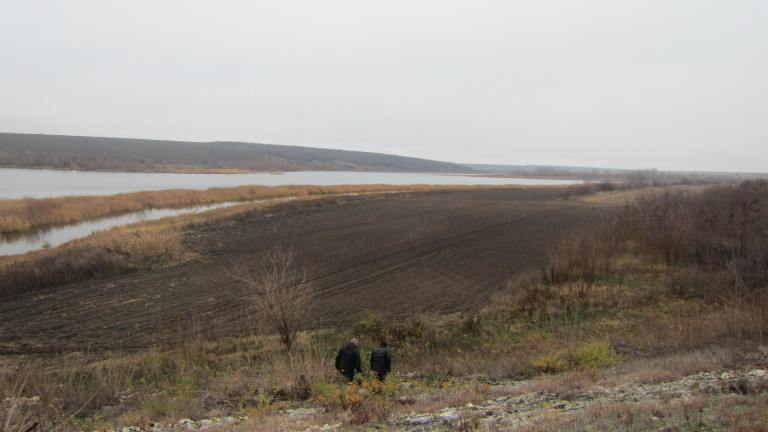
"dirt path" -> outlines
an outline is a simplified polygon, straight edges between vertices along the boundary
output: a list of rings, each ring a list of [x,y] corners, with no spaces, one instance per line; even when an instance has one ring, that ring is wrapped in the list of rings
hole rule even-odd
[[[417,312],[441,313],[476,310],[488,303],[514,273],[544,264],[546,248],[564,231],[575,224],[600,215],[606,209],[596,209],[588,205],[554,201],[560,191],[555,189],[500,190],[439,192],[351,198],[337,202],[322,200],[314,206],[271,216],[263,216],[185,233],[185,245],[199,257],[183,264],[158,270],[52,289],[3,300],[0,304],[0,353],[53,352],[70,349],[137,347],[174,340],[195,333],[207,336],[244,334],[258,328],[258,320],[249,315],[237,282],[228,275],[235,264],[277,244],[293,246],[301,263],[306,263],[321,294],[313,324],[317,327],[345,325],[356,321],[367,309],[394,316]]]

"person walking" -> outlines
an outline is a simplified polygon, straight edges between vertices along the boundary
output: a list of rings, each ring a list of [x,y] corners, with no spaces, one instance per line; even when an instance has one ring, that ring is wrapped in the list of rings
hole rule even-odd
[[[335,368],[350,382],[354,381],[355,372],[362,372],[361,356],[357,346],[358,342],[356,338],[352,338],[349,343],[348,343],[341,348],[335,358]]]
[[[370,359],[370,369],[376,372],[377,376],[380,381],[384,381],[391,368],[391,356],[389,350],[388,351],[386,341],[381,341],[380,347],[371,352]]]

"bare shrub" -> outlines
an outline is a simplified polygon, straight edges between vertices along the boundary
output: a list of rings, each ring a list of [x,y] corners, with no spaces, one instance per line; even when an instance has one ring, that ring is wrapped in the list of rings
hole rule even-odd
[[[655,258],[660,256],[667,265],[677,265],[685,258],[689,256],[692,248],[692,241],[695,237],[692,233],[692,208],[688,205],[691,195],[685,191],[667,191],[663,193],[648,193],[639,195],[634,202],[625,206],[624,211],[618,218],[613,228],[613,236],[626,244],[636,245],[640,252]]]
[[[708,271],[726,271],[731,277],[729,285],[721,289],[723,295],[732,294],[741,296],[755,289],[763,289],[768,283],[768,193],[768,181],[745,181],[737,185],[711,187],[698,194],[687,194],[682,191],[643,195],[626,207],[624,212],[617,220],[614,231],[616,237],[625,243],[637,245],[640,252],[648,256],[661,258],[669,265],[695,263]]]
[[[561,198],[568,199],[573,196],[590,195],[596,193],[599,189],[598,185],[591,183],[584,183],[570,186],[561,194]]]
[[[0,431],[21,431],[36,421],[40,426],[39,430],[56,430],[76,416],[84,417],[94,413],[104,406],[114,406],[119,400],[120,394],[129,386],[135,370],[132,365],[120,362],[100,362],[90,363],[86,357],[78,354],[45,361],[21,362],[0,368]]]
[[[727,329],[729,334],[738,338],[753,340],[768,340],[768,292],[763,290],[746,296],[730,305],[725,314]]]
[[[761,340],[767,339],[765,308],[751,305],[763,305],[768,282],[768,181],[760,180],[707,188],[697,194],[683,190],[667,190],[661,193],[644,193],[628,204],[612,223],[578,229],[568,234],[551,252],[549,266],[544,273],[544,283],[555,285],[577,282],[575,292],[586,298],[591,296],[595,282],[603,278],[615,278],[617,257],[624,254],[684,270],[671,272],[665,280],[668,293],[680,297],[699,297],[710,303],[726,303],[736,305],[742,312],[727,324],[740,336]],[[542,291],[528,290],[530,303],[548,303],[553,299],[541,297]],[[581,298],[559,299],[559,301],[581,301]]]
[[[616,249],[606,226],[581,226],[571,231],[558,242],[549,255],[549,266],[544,272],[544,282],[551,284],[557,284],[572,281],[582,281],[591,284],[597,281],[598,277],[610,270],[610,258]]]
[[[237,265],[230,274],[236,279],[241,282],[247,298],[278,334],[286,348],[290,352],[298,333],[305,325],[314,301],[315,291],[305,268],[300,267],[296,260],[294,249],[288,249],[278,246],[265,253],[258,259]]]

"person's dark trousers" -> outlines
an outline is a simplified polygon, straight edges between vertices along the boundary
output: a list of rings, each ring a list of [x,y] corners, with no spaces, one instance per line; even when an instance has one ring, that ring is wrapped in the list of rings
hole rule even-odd
[[[385,372],[378,372],[377,370],[376,375],[377,373],[377,378],[378,380],[383,382],[385,380],[387,373]]]
[[[342,374],[345,379],[346,379],[348,383],[350,383],[354,381],[354,373],[350,374]]]

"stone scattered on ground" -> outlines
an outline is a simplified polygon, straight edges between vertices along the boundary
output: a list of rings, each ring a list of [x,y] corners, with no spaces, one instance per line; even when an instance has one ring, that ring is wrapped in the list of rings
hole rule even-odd
[[[688,376],[676,381],[656,384],[631,384],[610,388],[595,387],[571,394],[566,399],[554,392],[541,391],[522,394],[518,396],[504,396],[489,400],[477,405],[471,404],[456,408],[447,408],[434,413],[414,413],[390,417],[388,432],[432,432],[458,429],[467,421],[494,427],[507,427],[534,422],[538,417],[555,410],[566,412],[577,412],[597,403],[610,402],[634,402],[652,400],[661,400],[670,401],[675,399],[686,400],[691,399],[702,393],[732,393],[747,394],[768,391],[768,370],[752,370],[744,372],[735,371],[725,372],[704,372]],[[495,386],[513,387],[512,383],[506,384],[500,383]]]
[[[597,386],[563,395],[550,391],[536,391],[513,396],[502,396],[477,404],[469,404],[459,407],[448,407],[433,413],[415,413],[395,415],[388,419],[386,431],[391,432],[433,432],[458,429],[469,422],[494,428],[506,427],[535,422],[537,418],[553,411],[576,413],[594,404],[609,402],[635,402],[653,400],[690,400],[702,394],[721,394],[726,393],[751,394],[768,391],[768,370],[756,369],[747,371],[704,372],[684,377],[676,381],[652,384],[629,384],[608,388]],[[247,421],[248,417],[240,416],[205,419],[196,421],[185,419],[170,425],[154,425],[148,428],[128,427],[113,430],[112,432],[167,432],[202,431],[218,426],[239,424]],[[307,424],[304,432],[329,432],[341,430],[342,424],[311,425],[312,417],[324,411],[318,407],[305,407],[280,411],[276,415]],[[513,389],[524,388],[524,382],[493,383],[490,391],[498,393],[511,393]]]

